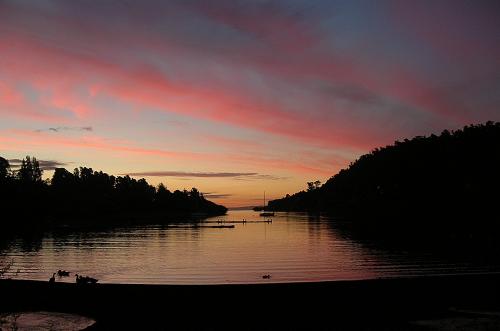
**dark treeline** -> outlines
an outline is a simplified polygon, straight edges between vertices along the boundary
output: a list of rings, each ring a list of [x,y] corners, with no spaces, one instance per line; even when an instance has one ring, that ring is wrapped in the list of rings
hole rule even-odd
[[[128,176],[113,176],[103,172],[84,167],[76,168],[72,173],[63,168],[56,168],[51,180],[43,180],[41,168],[36,158],[27,156],[23,161],[19,169],[15,171],[11,169],[8,161],[0,156],[0,197],[3,215],[11,215],[11,217],[2,219],[0,227],[4,226],[29,223],[35,223],[45,218],[58,219],[62,217],[66,219],[79,218],[88,216],[125,215],[140,215],[146,213],[153,213],[159,215],[182,215],[197,214],[218,215],[226,213],[227,209],[208,200],[194,187],[189,191],[170,191],[162,184],[155,188],[144,179],[137,180]]]
[[[377,220],[399,221],[404,224],[411,220],[444,224],[451,222],[467,226],[483,223],[493,224],[492,218],[498,220],[500,201],[500,123],[489,122],[485,124],[467,126],[460,130],[450,132],[446,130],[439,135],[421,136],[396,142],[392,145],[376,149],[360,158],[331,178],[323,186],[318,182],[308,183],[308,189],[283,198],[269,202],[269,208],[279,211],[295,211],[328,212],[345,218],[368,221]],[[468,222],[455,222],[457,219],[468,219]]]

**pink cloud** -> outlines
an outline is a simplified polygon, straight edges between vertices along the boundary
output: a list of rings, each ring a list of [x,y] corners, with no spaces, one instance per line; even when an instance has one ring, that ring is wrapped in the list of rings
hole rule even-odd
[[[193,161],[218,161],[218,163],[231,165],[238,164],[249,169],[273,169],[286,170],[292,172],[304,174],[311,174],[325,176],[331,175],[336,166],[324,165],[321,167],[309,166],[302,162],[292,161],[285,161],[275,158],[271,158],[261,155],[246,156],[241,154],[200,153],[163,150],[163,149],[146,148],[139,146],[133,142],[125,140],[115,140],[89,134],[82,136],[76,137],[52,134],[47,132],[38,132],[22,130],[8,130],[4,131],[0,131],[0,148],[12,151],[30,151],[35,150],[40,147],[57,149],[66,148],[70,148],[73,150],[97,150],[110,152],[110,155],[128,155],[133,154],[156,158],[160,158]]]
[[[479,69],[491,69],[491,65],[500,65],[500,46],[498,42],[498,8],[491,7],[492,3],[484,2],[478,2],[473,5],[465,1],[455,1],[451,2],[441,1],[430,6],[424,2],[403,3],[394,1],[391,8],[391,18],[399,28],[406,32],[408,36],[414,38],[424,45],[431,47],[434,52],[445,60],[453,64],[459,65],[461,71],[465,70],[472,74]]]
[[[308,47],[314,46],[318,41],[318,36],[311,30],[309,25],[303,23],[300,18],[299,9],[287,8],[276,3],[238,3],[231,1],[221,1],[217,7],[203,2],[197,3],[191,3],[186,6],[216,22],[238,30],[266,43],[274,48],[291,52],[296,51],[300,51]]]
[[[208,144],[213,144],[217,146],[221,146],[237,150],[246,150],[244,151],[261,149],[265,147],[263,143],[247,140],[231,138],[222,136],[212,135],[203,135],[199,138],[206,142],[210,143]]]
[[[25,119],[46,123],[58,122],[63,124],[67,122],[67,118],[46,112],[44,108],[37,104],[35,104],[26,98],[18,89],[7,82],[0,81],[0,114],[5,117]]]
[[[168,158],[185,159],[198,159],[203,156],[195,153],[185,152],[169,151],[160,149],[144,148],[136,145],[135,143],[124,140],[116,140],[104,138],[96,135],[92,135],[88,134],[83,136],[76,137],[56,135],[50,133],[21,130],[7,130],[0,134],[3,141],[12,143],[18,149],[25,149],[31,147],[38,146],[67,147],[109,151],[115,153],[135,154],[156,156]]]
[[[24,103],[24,98],[22,94],[5,82],[0,81],[0,103],[5,107],[17,107],[22,104]]]
[[[359,127],[360,123],[351,123],[351,130],[346,130],[346,120],[340,117],[324,118],[320,111],[316,116],[312,113],[291,111],[278,100],[268,97],[255,97],[250,90],[240,91],[226,85],[217,85],[216,81],[212,85],[182,83],[169,81],[159,70],[147,65],[138,66],[134,65],[122,66],[95,57],[47,46],[34,39],[20,35],[11,37],[15,46],[0,48],[4,53],[11,55],[7,58],[11,63],[7,72],[18,81],[28,81],[45,93],[41,100],[46,107],[71,111],[78,118],[85,118],[92,114],[97,114],[101,111],[93,106],[92,100],[99,95],[111,96],[121,101],[134,104],[140,108],[146,106],[195,117],[259,130],[273,134],[285,135],[307,143],[319,143],[334,146],[350,145],[359,148],[365,149],[373,147],[374,142],[373,137],[366,136],[369,126]],[[309,68],[298,68],[293,75],[297,77]],[[323,114],[331,107],[325,99]],[[82,90],[88,94],[77,94]],[[321,70],[323,75],[329,71]]]
[[[1,35],[0,57],[9,64],[6,71],[14,81],[26,81],[45,93],[41,100],[46,107],[70,111],[78,119],[97,116],[106,109],[97,109],[93,100],[100,96],[107,96],[135,106],[139,109],[147,107],[288,137],[305,144],[319,144],[331,147],[346,147],[366,150],[404,134],[405,129],[398,126],[405,116],[396,114],[372,116],[360,106],[334,104],[335,96],[313,90],[300,102],[287,102],[287,98],[297,101],[293,94],[298,89],[307,89],[309,81],[322,80],[333,85],[354,86],[371,94],[395,100],[401,108],[413,108],[459,122],[467,122],[467,109],[448,95],[442,94],[414,72],[396,66],[386,73],[361,64],[354,53],[340,54],[322,44],[323,36],[303,23],[300,18],[286,11],[272,20],[267,20],[262,7],[249,5],[243,9],[228,3],[217,10],[203,5],[186,8],[202,14],[204,18],[253,36],[273,46],[273,53],[258,43],[251,44],[236,52],[228,52],[226,48],[219,49],[208,43],[189,44],[161,29],[146,30],[126,28],[127,38],[106,25],[106,19],[90,23],[80,20],[70,21],[59,15],[46,16],[47,21],[54,20],[50,38],[28,33],[29,27],[20,28],[8,36]],[[220,79],[214,74],[210,76],[184,71],[184,67],[167,70],[145,60],[149,53],[176,64],[184,57],[191,59],[195,68],[210,64],[214,55],[230,79]],[[264,81],[280,82],[285,90],[277,92],[267,90],[260,84],[251,83],[242,73],[245,69],[254,72]],[[132,18],[147,24],[151,17],[134,14]],[[75,48],[68,35],[78,35],[82,41]],[[282,12],[271,5],[270,12]],[[291,45],[297,45],[296,51],[290,52]],[[84,34],[90,31],[100,31],[95,34]],[[383,130],[376,125],[386,125]],[[134,55],[139,49],[142,55]],[[36,18],[38,12],[31,12]]]

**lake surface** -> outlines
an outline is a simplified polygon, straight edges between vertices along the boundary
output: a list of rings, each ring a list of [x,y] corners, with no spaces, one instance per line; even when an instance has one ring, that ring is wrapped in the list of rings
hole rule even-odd
[[[204,227],[191,228],[185,223],[177,227],[169,227],[165,225],[147,225],[88,232],[51,231],[36,237],[12,237],[0,247],[1,252],[14,261],[13,271],[18,271],[14,278],[23,279],[46,280],[59,269],[96,277],[103,283],[195,284],[289,282],[360,279],[438,274],[497,272],[500,268],[467,255],[450,258],[436,254],[432,249],[415,252],[393,251],[382,248],[373,243],[356,240],[335,227],[335,220],[298,213],[277,213],[272,219],[272,223],[250,223],[264,220],[254,211],[230,211],[225,216],[206,219],[198,223]],[[219,219],[229,223],[247,219],[247,224],[234,223],[235,228],[213,228]],[[62,281],[75,281],[71,278],[56,279]],[[262,275],[271,275],[271,279],[264,279]]]

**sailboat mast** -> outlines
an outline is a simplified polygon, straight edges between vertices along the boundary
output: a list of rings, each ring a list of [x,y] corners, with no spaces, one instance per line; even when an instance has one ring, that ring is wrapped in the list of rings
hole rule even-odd
[[[264,190],[264,194],[263,207],[264,212],[266,208],[265,199],[265,192]]]

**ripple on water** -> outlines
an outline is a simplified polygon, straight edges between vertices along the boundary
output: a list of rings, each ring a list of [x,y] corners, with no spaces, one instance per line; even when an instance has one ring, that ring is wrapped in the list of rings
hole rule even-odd
[[[188,284],[245,283],[340,280],[345,279],[364,279],[385,277],[414,276],[425,274],[462,273],[500,270],[499,266],[482,265],[473,260],[452,260],[425,252],[410,255],[404,252],[394,252],[350,238],[333,226],[332,220],[322,217],[310,217],[305,214],[291,213],[277,213],[272,223],[235,223],[235,229],[199,228],[170,228],[163,226],[151,225],[117,228],[107,231],[84,232],[46,233],[38,238],[14,238],[3,252],[15,261],[12,271],[18,279],[48,280],[52,273],[60,269],[72,271],[71,277],[56,279],[56,281],[74,282],[74,273],[91,276],[98,279],[100,283]],[[223,218],[227,221],[244,219],[251,220],[258,219],[258,214],[251,211],[231,211]],[[267,274],[272,275],[271,280],[261,278]]]

